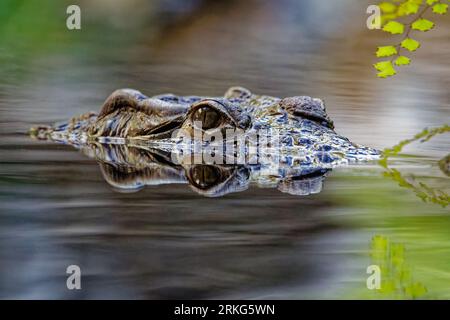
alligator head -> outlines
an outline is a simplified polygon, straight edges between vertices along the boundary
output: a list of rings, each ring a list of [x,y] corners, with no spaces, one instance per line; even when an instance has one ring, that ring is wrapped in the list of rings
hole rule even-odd
[[[176,182],[189,183],[194,190],[205,195],[219,195],[244,189],[251,183],[276,185],[280,191],[296,194],[308,194],[320,191],[322,179],[326,171],[337,165],[350,162],[377,158],[379,154],[377,150],[357,145],[335,132],[333,123],[327,114],[322,100],[305,96],[282,98],[253,94],[245,88],[232,87],[221,97],[179,96],[168,94],[147,97],[138,91],[130,89],[117,90],[107,98],[99,113],[90,112],[58,125],[37,127],[31,130],[33,137],[71,144],[100,161],[105,179],[111,184],[122,189],[138,189],[144,185],[159,182]]]

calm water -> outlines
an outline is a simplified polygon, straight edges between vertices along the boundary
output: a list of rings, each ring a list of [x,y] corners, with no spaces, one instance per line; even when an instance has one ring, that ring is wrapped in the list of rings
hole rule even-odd
[[[64,120],[90,110],[98,110],[104,100],[113,90],[123,87],[136,88],[150,95],[165,92],[187,95],[220,95],[231,85],[244,85],[254,92],[278,96],[309,95],[323,98],[338,132],[359,143],[382,149],[413,136],[423,128],[448,124],[450,112],[449,18],[437,20],[438,28],[422,37],[424,46],[414,55],[413,63],[393,79],[378,80],[371,69],[375,47],[389,40],[364,28],[366,2],[349,0],[333,1],[292,0],[272,1],[132,1],[119,1],[82,1],[82,31],[68,31],[65,27],[65,2],[45,1],[38,5],[31,2],[7,1],[0,5],[0,135],[0,298],[376,298],[450,298],[450,211],[446,208],[421,201],[412,190],[385,176],[385,170],[375,162],[338,168],[327,174],[321,193],[308,196],[293,196],[276,190],[251,186],[248,190],[218,198],[203,197],[184,184],[151,186],[134,193],[121,193],[106,183],[96,162],[70,147],[30,139],[26,133],[30,126]],[[404,152],[409,156],[394,159],[389,164],[410,182],[449,192],[449,178],[439,169],[437,161],[448,153],[450,142],[448,134],[409,146]],[[366,267],[376,262],[380,244],[384,249],[389,278],[395,289],[375,292],[366,289]],[[82,291],[66,290],[66,266],[78,264],[82,271]],[[401,278],[398,274],[406,270],[410,276]]]

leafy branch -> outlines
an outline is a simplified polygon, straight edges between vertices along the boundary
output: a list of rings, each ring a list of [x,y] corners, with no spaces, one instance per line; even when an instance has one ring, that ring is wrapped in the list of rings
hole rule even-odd
[[[413,138],[402,141],[393,147],[383,151],[383,155],[379,163],[382,167],[386,169],[384,175],[398,182],[399,186],[410,189],[420,198],[425,202],[433,203],[441,205],[443,207],[447,207],[450,203],[450,197],[444,190],[434,189],[422,182],[416,183],[407,181],[398,170],[389,168],[388,163],[388,159],[397,155],[402,151],[404,147],[416,141],[425,142],[437,135],[450,132],[450,125],[443,125],[443,126],[431,129],[425,129],[421,132],[415,135]],[[447,168],[447,163],[450,156],[445,156],[439,163],[444,173],[449,174],[446,172]]]
[[[376,235],[371,239],[370,249],[370,253],[372,264],[379,266],[382,275],[380,293],[387,297],[394,298],[410,298],[415,299],[424,297],[428,291],[426,287],[420,282],[415,281],[412,272],[412,268],[407,262],[405,251],[406,251],[404,244],[393,242],[387,237],[380,235]]]
[[[450,2],[450,0],[392,0],[379,3],[379,7],[382,13],[381,20],[383,26],[382,30],[393,35],[403,35],[402,41],[397,44],[377,47],[376,56],[379,58],[391,58],[388,60],[383,60],[373,65],[378,72],[377,77],[384,78],[392,76],[397,73],[395,66],[404,66],[411,64],[411,58],[402,54],[402,50],[405,49],[409,52],[414,52],[421,46],[420,42],[410,37],[411,33],[414,31],[426,32],[434,28],[435,23],[423,16],[431,9],[433,13],[441,15],[446,14],[448,10],[448,4],[444,2]],[[404,17],[412,17],[406,22]]]

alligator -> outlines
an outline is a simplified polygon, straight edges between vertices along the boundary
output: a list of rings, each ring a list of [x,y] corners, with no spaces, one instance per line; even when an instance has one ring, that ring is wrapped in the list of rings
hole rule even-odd
[[[245,190],[252,183],[265,187],[275,187],[284,192],[296,195],[305,195],[321,192],[324,177],[335,166],[380,158],[380,152],[375,149],[358,145],[335,132],[333,122],[327,114],[324,103],[321,99],[304,96],[281,98],[254,94],[244,87],[232,87],[221,97],[181,96],[165,94],[148,97],[134,89],[121,89],[114,92],[106,99],[99,113],[89,112],[63,123],[32,128],[29,132],[33,137],[71,145],[99,162],[103,175],[107,182],[119,190],[132,191],[141,189],[146,185],[169,183],[188,183],[197,193],[212,197]]]

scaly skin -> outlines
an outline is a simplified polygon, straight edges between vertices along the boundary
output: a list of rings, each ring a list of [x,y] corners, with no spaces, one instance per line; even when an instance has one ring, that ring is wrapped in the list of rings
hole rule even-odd
[[[100,162],[105,179],[111,184],[121,189],[134,190],[147,184],[162,183],[189,183],[197,192],[209,196],[217,196],[245,189],[250,182],[265,186],[275,186],[283,192],[302,195],[319,192],[326,172],[334,166],[355,161],[376,159],[380,155],[377,150],[353,144],[346,138],[337,134],[321,100],[303,96],[299,97],[279,98],[253,94],[245,88],[232,87],[221,97],[203,97],[193,96],[183,97],[167,94],[148,98],[138,91],[129,89],[116,90],[106,101],[98,114],[90,112],[59,125],[38,127],[31,129],[32,136],[73,145]],[[263,149],[261,140],[251,148],[245,138],[239,142],[231,154],[234,162],[230,163],[221,152],[224,147],[211,137],[226,137],[227,130],[237,130],[241,138],[255,137],[271,130]],[[211,153],[212,148],[215,156],[212,162],[205,161],[205,157],[200,157],[200,163],[191,163],[197,153],[195,145],[198,139],[198,124],[194,121],[201,121],[202,146],[201,153]],[[186,137],[192,139],[188,143]]]

